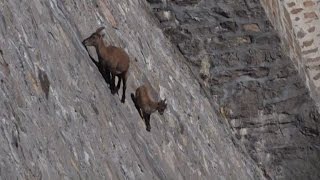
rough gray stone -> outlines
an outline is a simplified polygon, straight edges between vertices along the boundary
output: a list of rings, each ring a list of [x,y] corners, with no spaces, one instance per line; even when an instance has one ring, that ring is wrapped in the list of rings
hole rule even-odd
[[[200,76],[202,71],[200,67],[202,60],[198,58],[205,52],[209,55],[211,65],[208,91],[211,95],[213,102],[219,101],[221,115],[224,116],[236,136],[245,146],[250,155],[264,172],[266,177],[272,179],[320,179],[320,164],[319,113],[308,91],[290,59],[281,50],[280,39],[268,20],[259,1],[255,0],[236,0],[232,1],[226,0],[203,0],[195,5],[185,4],[168,3],[166,8],[170,8],[176,16],[178,21],[175,26],[166,26],[163,31],[179,49],[191,65],[194,72]],[[248,31],[241,27],[247,24],[255,24],[260,30]]]
[[[0,0],[0,46],[3,53],[0,57],[0,179],[246,179],[265,179],[259,169],[222,122],[222,117],[216,114],[217,106],[203,94],[198,82],[178,50],[166,39],[149,9],[146,1],[138,0],[121,0],[113,1],[91,0],[82,1],[74,0],[21,1],[15,0]],[[150,82],[162,98],[167,97],[168,108],[162,117],[154,113],[151,118],[152,132],[146,132],[144,123],[140,118],[132,102],[128,97],[125,104],[120,103],[120,99],[117,95],[113,96],[97,68],[91,60],[81,41],[101,26],[106,26],[106,43],[125,48],[131,59],[130,76],[128,80],[127,98],[140,84]],[[89,47],[90,54],[96,59],[95,51]],[[309,130],[305,133],[313,133]]]

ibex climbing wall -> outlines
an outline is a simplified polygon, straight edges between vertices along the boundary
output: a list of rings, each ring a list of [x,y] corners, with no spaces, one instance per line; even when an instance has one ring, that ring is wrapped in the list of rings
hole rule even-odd
[[[246,147],[248,152],[269,178],[274,179],[320,179],[320,131],[320,116],[306,85],[305,79],[301,77],[294,64],[298,64],[298,60],[290,60],[292,54],[281,46],[281,39],[266,15],[262,6],[258,0],[169,0],[167,1],[152,1],[151,4],[163,30],[193,67],[193,71],[199,75],[200,83],[210,92],[213,103],[218,100],[220,107],[220,114],[224,116],[236,136]],[[319,6],[319,2],[303,1],[281,1],[277,0],[271,1],[265,0],[266,4],[270,5],[269,9],[274,13],[275,18],[286,18],[279,15],[286,12],[277,12],[276,2],[283,3],[288,9],[289,14],[297,14],[288,17],[292,22],[293,30],[286,33],[286,37],[296,37],[298,45],[301,49],[301,55],[308,59],[304,62],[299,60],[300,64],[310,64],[307,68],[313,80],[317,80],[317,66],[309,66],[312,64],[316,65],[318,61],[319,35],[319,11],[315,11]],[[298,27],[299,23],[306,23],[307,28]],[[294,49],[295,44],[289,44],[287,49]],[[282,38],[284,33],[280,32]]]
[[[17,179],[95,179],[99,180],[134,179],[245,179],[264,179],[261,172],[247,154],[241,153],[242,148],[229,129],[225,127],[223,120],[213,109],[215,103],[211,103],[207,97],[201,94],[201,88],[181,55],[166,38],[158,27],[156,21],[145,0],[0,0],[0,179],[6,180]],[[130,75],[128,79],[127,99],[125,104],[120,103],[120,97],[112,94],[97,68],[89,57],[81,42],[100,26],[106,26],[105,37],[106,43],[122,47],[127,51],[131,58]],[[138,86],[148,81],[163,99],[167,97],[168,107],[163,116],[155,112],[151,117],[152,132],[146,132],[144,123],[139,116],[130,97]],[[91,53],[95,56],[95,51],[91,48]]]

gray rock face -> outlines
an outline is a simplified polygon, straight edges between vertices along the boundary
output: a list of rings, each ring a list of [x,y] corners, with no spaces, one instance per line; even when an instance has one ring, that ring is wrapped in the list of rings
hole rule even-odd
[[[270,179],[320,179],[320,148],[319,127],[320,115],[303,82],[300,78],[291,61],[281,49],[280,44],[280,39],[271,26],[259,2],[254,0],[237,0],[233,1],[223,0],[204,0],[195,4],[191,1],[179,1],[184,4],[169,1],[165,4],[150,4],[157,12],[163,9],[170,10],[175,19],[170,22],[162,22],[161,26],[166,34],[177,47],[193,67],[194,71],[200,73],[199,77],[204,78],[204,84],[210,92],[214,102],[218,101],[220,112],[227,120],[236,136],[245,146],[251,156]]]
[[[0,122],[0,179],[247,179],[265,179],[259,169],[238,143],[229,129],[225,127],[223,118],[216,114],[217,105],[203,94],[198,82],[178,51],[163,35],[145,1],[131,0],[104,1],[100,0],[88,0],[84,1],[72,0],[23,1],[13,0],[0,0]],[[120,103],[120,97],[111,95],[108,86],[80,42],[102,25],[106,26],[106,43],[125,48],[131,59],[130,76],[128,82],[127,97],[141,84],[149,81],[162,98],[167,97],[168,107],[163,117],[156,113],[151,116],[152,133],[146,132],[144,123],[140,118],[129,97],[124,105]],[[269,67],[263,72],[253,67],[245,71],[239,71],[238,74],[250,74],[261,77],[271,73]],[[297,128],[311,137],[317,135],[300,118]],[[309,112],[309,101],[302,85],[295,83],[304,101],[305,112]],[[299,147],[287,150],[303,152]],[[181,50],[188,48],[187,44],[181,44]],[[239,112],[234,110],[233,116],[240,117]],[[284,118],[292,117],[287,113],[282,113]],[[283,76],[294,71],[282,71]],[[226,81],[234,76],[224,75]],[[312,145],[305,149],[312,152]],[[223,102],[230,100],[232,93]],[[91,47],[91,55],[96,56]],[[239,60],[229,63],[241,63]],[[246,89],[239,88],[238,93]],[[217,66],[213,64],[212,72]],[[279,88],[285,84],[278,83]],[[227,63],[220,58],[221,63]],[[279,105],[285,109],[285,104]],[[300,132],[299,137],[305,137]]]

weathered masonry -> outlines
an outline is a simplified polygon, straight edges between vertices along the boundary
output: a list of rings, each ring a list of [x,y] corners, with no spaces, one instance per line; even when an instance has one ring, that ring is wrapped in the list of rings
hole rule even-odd
[[[314,99],[317,103],[319,108],[320,100],[320,18],[320,0],[285,0],[281,1],[277,0],[261,0],[262,3],[271,21],[282,37],[284,50],[288,52],[288,54],[292,59],[300,74],[304,79]]]

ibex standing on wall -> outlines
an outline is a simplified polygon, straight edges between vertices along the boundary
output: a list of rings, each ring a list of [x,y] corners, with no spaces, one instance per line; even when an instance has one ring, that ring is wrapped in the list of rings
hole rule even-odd
[[[136,89],[135,95],[131,93],[131,97],[142,119],[144,119],[146,126],[146,130],[150,132],[151,128],[150,123],[150,116],[153,112],[157,111],[161,114],[159,115],[163,115],[165,109],[167,108],[166,99],[158,101],[158,102],[152,100],[149,94],[149,88],[145,85],[143,85]]]
[[[111,81],[109,78],[111,93],[113,94],[118,93],[119,89],[120,89],[121,81],[123,82],[123,92],[121,100],[122,103],[126,102],[125,101],[126,82],[128,77],[128,71],[130,62],[128,54],[121,48],[113,46],[105,46],[103,40],[103,36],[105,36],[101,34],[101,32],[104,28],[105,27],[100,27],[88,38],[83,41],[84,46],[94,46],[96,50],[98,56],[99,62],[97,63],[96,64],[104,77],[109,77],[110,79],[110,74],[108,73],[111,73]],[[116,87],[115,86],[115,79],[116,75],[119,78],[118,83]]]

